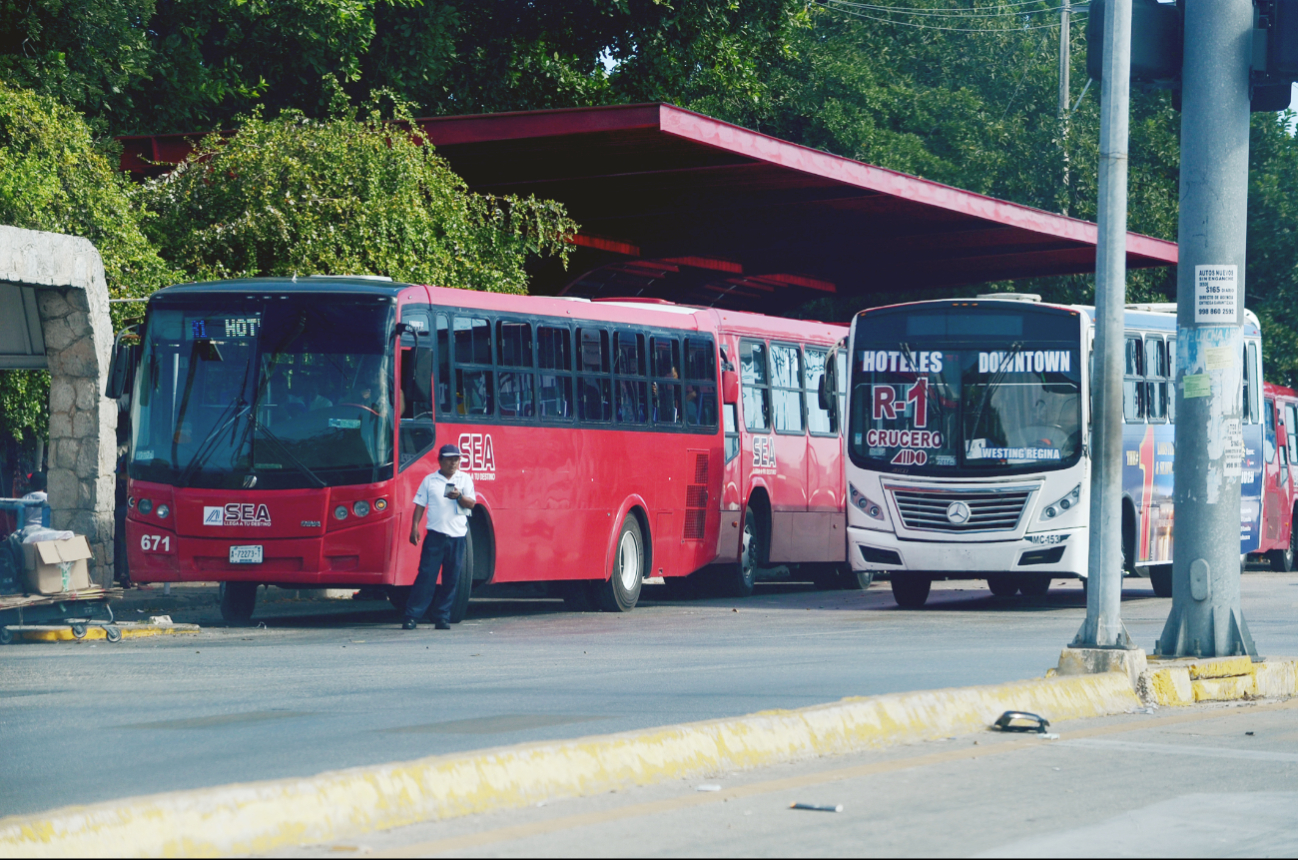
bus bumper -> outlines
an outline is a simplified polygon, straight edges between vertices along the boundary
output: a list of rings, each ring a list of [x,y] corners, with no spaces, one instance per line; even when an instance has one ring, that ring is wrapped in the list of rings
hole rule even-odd
[[[853,570],[878,572],[911,571],[928,573],[955,578],[980,578],[990,573],[1015,572],[1049,574],[1060,576],[1085,576],[1087,565],[1086,529],[1062,529],[1045,534],[1000,541],[902,541],[894,533],[858,528],[848,528],[849,559]]]

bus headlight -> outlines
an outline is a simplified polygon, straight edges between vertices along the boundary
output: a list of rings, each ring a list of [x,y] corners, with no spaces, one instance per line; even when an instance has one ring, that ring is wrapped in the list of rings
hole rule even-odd
[[[168,505],[164,504],[159,504],[156,509],[156,514],[159,519],[166,519],[170,511]]]
[[[885,520],[882,507],[877,503],[869,499],[854,486],[849,484],[851,504],[859,509],[869,517],[881,522]]]
[[[352,511],[356,516],[361,517],[368,515],[370,511],[370,504],[367,502],[362,500],[354,503]]]
[[[1040,516],[1040,520],[1046,520],[1053,519],[1076,506],[1080,503],[1080,497],[1081,485],[1080,483],[1072,489],[1068,495],[1045,507]]]
[[[141,514],[149,514],[153,508],[153,503],[149,498],[138,500],[137,508]]]
[[[346,519],[348,515],[348,508],[344,505],[338,505],[334,510],[334,514],[335,518],[341,521]]]

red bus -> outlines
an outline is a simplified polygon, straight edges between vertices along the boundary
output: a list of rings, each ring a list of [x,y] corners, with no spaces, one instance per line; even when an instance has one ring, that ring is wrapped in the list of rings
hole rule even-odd
[[[417,574],[418,550],[407,541],[414,489],[436,465],[434,450],[456,442],[478,491],[454,621],[463,617],[472,588],[490,583],[548,582],[576,608],[633,609],[646,577],[677,585],[696,572],[730,595],[750,594],[758,564],[805,564],[820,578],[840,576],[846,560],[841,430],[817,403],[826,358],[847,330],[842,326],[632,299],[601,301],[507,295],[391,283],[385,279],[312,277],[187,284],[162,289],[150,298],[138,345],[120,347],[114,361],[129,368],[132,419],[126,532],[131,576],[137,582],[220,581],[223,615],[233,624],[250,619],[259,583],[289,587],[384,588],[398,605]]]
[[[1264,382],[1263,393],[1262,511],[1258,556],[1265,559],[1274,571],[1285,572],[1294,570],[1295,550],[1298,539],[1294,527],[1298,517],[1298,495],[1295,478],[1291,471],[1298,452],[1298,393],[1286,387]]]

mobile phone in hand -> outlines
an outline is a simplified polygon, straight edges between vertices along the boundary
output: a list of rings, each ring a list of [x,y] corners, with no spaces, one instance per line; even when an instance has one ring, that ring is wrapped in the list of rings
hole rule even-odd
[[[451,497],[452,492],[456,489],[454,485],[448,482],[445,487],[444,496],[448,498]]]

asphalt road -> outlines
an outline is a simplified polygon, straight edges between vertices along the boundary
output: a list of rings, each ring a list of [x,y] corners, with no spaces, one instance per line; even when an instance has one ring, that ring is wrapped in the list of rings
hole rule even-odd
[[[1040,676],[1080,627],[1085,611],[1080,587],[1062,583],[1044,599],[995,599],[979,583],[939,583],[925,611],[899,610],[884,583],[863,592],[816,592],[797,586],[762,586],[750,600],[667,603],[660,589],[648,587],[641,606],[627,615],[566,613],[556,601],[474,601],[468,620],[451,631],[400,631],[397,615],[378,602],[293,601],[282,591],[257,610],[265,629],[206,627],[200,635],[108,643],[17,644],[0,651],[0,814],[30,812],[133,795],[288,776],[521,742],[610,732],[826,702],[847,696],[998,682]],[[1259,647],[1269,655],[1298,655],[1298,574],[1249,573],[1243,580],[1243,610]],[[128,617],[169,611],[176,621],[215,622],[212,590],[176,589],[169,600],[158,589],[133,593],[121,608]],[[1137,644],[1151,648],[1171,602],[1153,598],[1146,581],[1129,581],[1123,608],[1125,622]]]
[[[647,787],[368,834],[360,838],[280,852],[283,857],[373,857],[798,856],[1182,857],[1294,857],[1298,846],[1298,699],[1282,703],[1247,703],[1158,710],[1154,713],[1058,723],[1058,740],[984,733],[880,751],[833,757]],[[793,810],[794,802],[840,808],[840,812]]]

